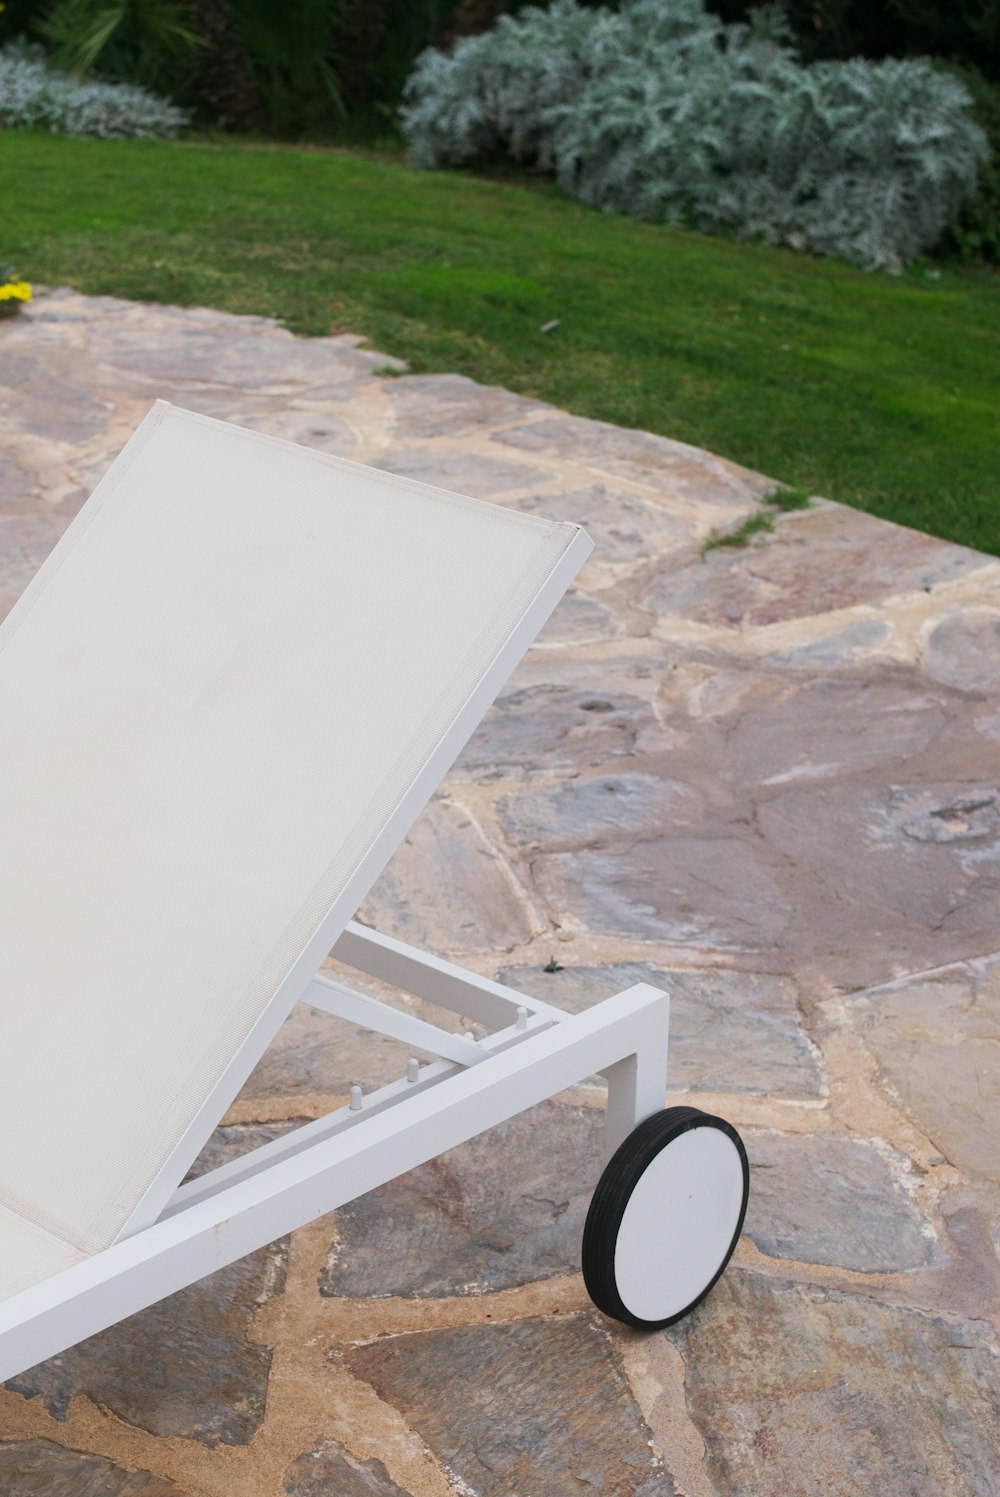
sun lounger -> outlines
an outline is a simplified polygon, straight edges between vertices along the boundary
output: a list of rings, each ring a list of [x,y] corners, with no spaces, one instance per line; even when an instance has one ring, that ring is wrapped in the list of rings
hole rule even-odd
[[[635,1325],[664,1325],[696,1304],[722,1270],[738,1237],[746,1204],[747,1160],[735,1131],[694,1108],[664,1108],[668,996],[640,984],[575,1017],[354,922],[358,907],[592,548],[581,529],[471,500],[161,404],[153,408],[0,628],[0,1345],[0,1378],[9,1377],[595,1072],[607,1077],[609,1162],[592,1203],[582,1252],[587,1285],[601,1309]],[[440,1057],[322,1117],[184,1185],[186,1173],[297,1001]],[[480,1031],[457,1034],[318,974],[328,953],[351,968],[461,1015]]]

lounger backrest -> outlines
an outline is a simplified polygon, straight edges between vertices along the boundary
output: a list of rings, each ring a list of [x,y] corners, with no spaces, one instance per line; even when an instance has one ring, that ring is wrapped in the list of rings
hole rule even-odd
[[[0,630],[0,1205],[89,1253],[118,1235],[311,941],[339,908],[343,925],[404,832],[399,814],[493,665],[581,535],[575,528],[447,493],[158,404]]]

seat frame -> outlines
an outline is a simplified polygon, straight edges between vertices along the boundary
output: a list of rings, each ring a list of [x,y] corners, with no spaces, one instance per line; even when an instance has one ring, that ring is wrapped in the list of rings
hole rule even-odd
[[[636,985],[573,1015],[351,921],[330,952],[337,962],[442,1007],[487,1030],[480,1038],[454,1033],[318,973],[301,996],[303,1003],[441,1057],[429,1064],[410,1059],[405,1076],[366,1095],[355,1085],[347,1104],[174,1189],[156,1217],[107,1248],[0,1303],[0,1381],[6,1380],[268,1243],[328,1213],[495,1125],[598,1073],[607,1080],[606,1144],[610,1156],[638,1124],[664,1106],[669,1018],[669,995],[647,984]]]

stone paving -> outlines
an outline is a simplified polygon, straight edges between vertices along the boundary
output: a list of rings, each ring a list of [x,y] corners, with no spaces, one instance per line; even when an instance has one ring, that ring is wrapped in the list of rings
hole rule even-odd
[[[754,1178],[746,1233],[727,1274],[702,1308],[672,1331],[646,1338],[607,1322],[589,1306],[578,1271],[579,1231],[600,1163],[600,1088],[585,1084],[0,1388],[0,1489],[11,1497],[445,1497],[557,1497],[588,1492],[655,1497],[994,1497],[1000,1490],[1000,562],[817,500],[741,550],[701,546],[759,509],[769,481],[681,443],[593,422],[453,375],[389,377],[389,360],[346,336],[301,342],[264,319],[140,305],[58,291],[0,328],[0,611],[9,606],[155,397],[472,494],[588,525],[597,553],[362,909],[381,927],[575,1010],[640,979],[665,984],[675,997],[670,1095],[722,1113],[744,1131]],[[399,1049],[300,1009],[237,1101],[199,1168],[341,1103],[352,1080],[375,1085],[402,1072]]]

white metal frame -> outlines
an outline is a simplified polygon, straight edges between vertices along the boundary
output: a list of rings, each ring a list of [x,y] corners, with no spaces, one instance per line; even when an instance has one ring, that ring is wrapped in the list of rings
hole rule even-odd
[[[607,1141],[613,1150],[637,1123],[663,1106],[669,1012],[667,994],[642,984],[574,1016],[349,921],[593,547],[585,532],[578,529],[537,594],[503,644],[318,927],[111,1246],[0,1303],[0,1378],[1,1382],[592,1074],[603,1073],[608,1083]],[[186,1184],[179,1184],[298,1000],[439,1057],[429,1065],[410,1060],[405,1077],[365,1096],[354,1086],[348,1105]],[[459,1014],[488,1032],[482,1038],[452,1033],[318,974],[330,950],[342,964]],[[40,587],[51,558],[32,587]]]
[[[173,1190],[153,1220],[107,1249],[0,1303],[0,1382],[18,1373],[597,1072],[608,1082],[607,1143],[611,1153],[639,1121],[663,1107],[669,1019],[668,995],[641,983],[575,1016],[351,922],[331,952],[341,963],[461,1015],[489,1031],[481,1040],[455,1034],[319,975],[300,994],[304,1002],[442,1057],[424,1066],[411,1059],[405,1076],[365,1096],[354,1086],[349,1104]]]

